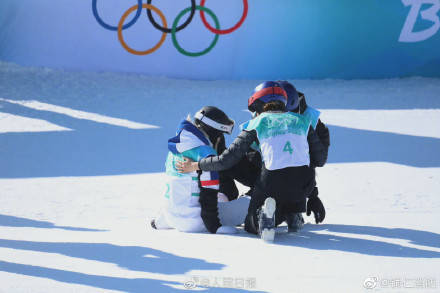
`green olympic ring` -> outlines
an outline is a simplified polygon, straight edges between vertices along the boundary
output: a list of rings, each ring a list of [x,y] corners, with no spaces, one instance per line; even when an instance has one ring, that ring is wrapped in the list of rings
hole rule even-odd
[[[179,21],[187,12],[191,11],[192,7],[188,7],[180,12],[176,18],[173,23],[171,32],[172,40],[173,44],[178,51],[182,54],[191,57],[196,57],[201,56],[207,53],[214,48],[219,38],[219,34],[215,34],[213,42],[205,49],[199,52],[190,52],[183,49],[178,43],[176,36],[177,26]],[[209,9],[205,7],[201,6],[196,6],[196,10],[200,10],[205,12],[214,19],[216,29],[219,30],[220,26],[218,19],[214,13]]]

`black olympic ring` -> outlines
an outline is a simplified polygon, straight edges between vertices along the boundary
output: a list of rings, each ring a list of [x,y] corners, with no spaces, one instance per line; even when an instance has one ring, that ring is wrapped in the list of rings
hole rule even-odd
[[[177,32],[183,29],[190,24],[195,13],[196,9],[196,2],[195,0],[191,0],[191,8],[190,15],[186,21],[181,25],[176,28],[176,32]],[[147,9],[147,14],[150,21],[154,27],[164,33],[170,33],[172,32],[172,28],[165,28],[158,24],[155,20],[152,14],[150,9]],[[152,0],[147,0],[147,4],[151,5]]]

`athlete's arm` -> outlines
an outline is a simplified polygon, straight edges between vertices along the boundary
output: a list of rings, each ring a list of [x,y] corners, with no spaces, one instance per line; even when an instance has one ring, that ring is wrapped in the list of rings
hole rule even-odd
[[[254,130],[249,131],[243,130],[225,151],[219,156],[213,156],[202,159],[198,162],[194,162],[187,159],[183,162],[176,162],[176,168],[179,172],[184,173],[200,170],[207,171],[220,171],[225,170],[230,168],[239,162],[241,158],[245,156],[251,145],[254,141],[258,141],[256,131]]]
[[[230,168],[239,162],[243,158],[253,142],[257,140],[257,135],[255,130],[247,131],[248,130],[243,130],[226,150],[219,156],[214,156],[205,158],[199,161],[198,164],[199,169],[206,171],[220,171],[225,170]]]
[[[310,161],[310,166],[313,167],[322,167],[326,163],[328,154],[328,147],[325,147],[312,127],[310,127],[309,132],[307,139],[309,145]]]

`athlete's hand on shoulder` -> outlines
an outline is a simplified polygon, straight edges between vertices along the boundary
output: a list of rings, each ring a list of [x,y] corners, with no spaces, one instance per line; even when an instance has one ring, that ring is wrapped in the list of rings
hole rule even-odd
[[[185,157],[183,161],[180,161],[176,162],[176,169],[177,169],[179,173],[187,173],[199,170],[198,166],[198,162],[196,162],[190,159]]]

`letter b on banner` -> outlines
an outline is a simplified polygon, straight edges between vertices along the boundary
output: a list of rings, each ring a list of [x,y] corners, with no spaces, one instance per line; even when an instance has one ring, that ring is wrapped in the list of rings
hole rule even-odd
[[[428,39],[437,33],[440,28],[440,20],[438,14],[440,10],[440,0],[402,0],[402,3],[406,6],[412,5],[404,25],[399,38],[399,42],[420,42]],[[421,19],[433,22],[434,24],[429,28],[421,31],[415,32],[414,30],[419,14],[420,12]],[[421,10],[423,4],[427,4],[432,5],[429,9]]]

